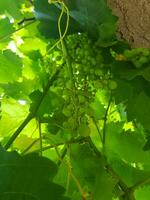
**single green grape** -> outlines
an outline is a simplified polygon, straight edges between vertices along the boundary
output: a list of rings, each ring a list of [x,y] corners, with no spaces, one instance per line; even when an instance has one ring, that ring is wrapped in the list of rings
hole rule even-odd
[[[112,80],[108,80],[108,88],[112,90],[116,89],[117,87],[118,86],[116,81]]]
[[[62,113],[63,111],[63,114],[67,117],[68,117],[72,116],[72,112],[70,108],[66,107],[64,107]]]

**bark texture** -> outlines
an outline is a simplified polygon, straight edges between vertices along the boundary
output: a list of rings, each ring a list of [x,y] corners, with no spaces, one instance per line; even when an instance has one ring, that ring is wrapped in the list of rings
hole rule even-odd
[[[124,39],[130,43],[132,47],[143,47],[150,48],[150,0],[108,0],[108,4],[112,10],[114,15],[118,16],[119,17],[118,26],[118,30],[117,34],[120,39]]]

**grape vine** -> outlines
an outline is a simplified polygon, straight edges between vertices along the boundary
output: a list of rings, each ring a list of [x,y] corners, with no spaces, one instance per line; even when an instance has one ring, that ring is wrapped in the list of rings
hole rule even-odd
[[[32,199],[46,200],[50,199],[59,200],[148,200],[150,196],[150,110],[150,50],[145,48],[132,48],[124,41],[119,41],[116,37],[117,18],[113,16],[111,11],[107,6],[106,0],[80,1],[67,0],[61,1],[36,0],[30,1],[26,0],[12,1],[6,0],[0,3],[0,60],[0,164],[1,168],[0,195],[2,200],[10,199],[15,200]]]

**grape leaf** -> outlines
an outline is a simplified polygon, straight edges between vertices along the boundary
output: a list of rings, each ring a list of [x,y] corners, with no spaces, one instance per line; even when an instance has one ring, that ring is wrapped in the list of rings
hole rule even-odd
[[[12,83],[6,83],[0,84],[0,87],[2,87],[6,95],[8,95],[8,96],[13,98],[17,100],[23,99],[25,100],[29,100],[29,97],[28,96],[33,90],[38,88],[38,86],[37,81],[28,79],[23,79],[23,80],[19,82],[20,81],[15,81]]]
[[[0,22],[0,31],[1,29],[0,34],[0,48],[4,48],[8,43],[10,40],[10,36],[8,35],[11,34],[15,29],[13,28],[13,24],[11,24],[9,19],[7,18],[3,19],[1,19]],[[9,36],[9,37],[5,37],[8,36]]]
[[[136,120],[144,125],[143,126],[147,129],[150,129],[150,114],[149,116],[150,110],[150,99],[145,92],[140,92],[139,94],[135,95],[134,94],[134,98],[130,99],[130,104],[128,104],[127,108],[127,112],[128,120],[130,121],[134,119],[138,119]]]
[[[65,1],[69,8],[71,17],[73,17],[78,23],[82,25],[84,31],[89,33],[93,36],[97,38],[99,35],[99,40],[102,41],[104,41],[104,39],[111,39],[114,37],[115,33],[115,31],[116,17],[114,17],[109,9],[105,0],[93,0],[95,1],[85,0],[87,1],[82,0],[74,2],[73,0],[71,1],[65,0]]]
[[[22,72],[22,63],[21,58],[11,51],[10,50],[6,50],[2,52],[0,52],[0,83],[12,82],[16,80],[21,76]]]
[[[102,199],[100,200],[112,199],[114,186],[115,186],[116,182],[113,178],[106,173],[102,167],[100,170],[99,168],[99,173],[97,174],[96,179],[94,193],[94,199],[97,200]]]
[[[113,122],[108,124],[107,123],[106,134],[106,149],[107,157],[110,159],[119,158],[124,160],[129,163],[141,163],[145,166],[146,164],[148,167],[150,160],[150,153],[147,152],[146,154],[143,149],[143,148],[145,141],[144,137],[143,137],[142,133],[138,132],[133,132],[129,131],[125,132],[123,129],[123,127],[124,123],[122,122],[118,123],[120,122],[114,123]],[[137,153],[138,151],[138,155]]]
[[[146,170],[141,170],[132,166],[131,165],[126,163],[121,160],[116,158],[117,159],[115,159],[110,163],[114,171],[119,175],[126,185],[130,187],[131,186],[135,185],[137,182],[150,178],[150,171]]]
[[[22,16],[21,11],[21,6],[23,2],[24,4],[24,0],[12,0],[14,1],[10,0],[6,0],[4,1],[0,1],[0,14],[7,14],[7,13],[11,15],[13,17],[17,19],[18,19]]]
[[[28,112],[28,106],[26,105],[23,106],[13,99],[11,98],[6,98],[1,100],[1,107],[2,111],[1,114],[2,116],[0,120],[0,136],[2,137],[6,137],[13,133],[14,131],[17,127],[24,119],[27,116]]]
[[[0,178],[1,176],[0,183],[0,192],[1,200],[9,199],[14,200],[21,200],[25,199],[32,200],[36,199],[43,200],[51,199],[58,200],[65,200],[69,199],[63,196],[64,190],[62,187],[52,182],[53,179],[57,172],[57,166],[51,161],[46,158],[42,157],[40,157],[36,154],[29,154],[25,156],[21,157],[17,152],[12,152],[0,151]]]

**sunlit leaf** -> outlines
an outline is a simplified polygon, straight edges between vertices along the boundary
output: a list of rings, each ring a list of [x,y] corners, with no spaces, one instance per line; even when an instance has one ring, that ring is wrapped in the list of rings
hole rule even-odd
[[[11,51],[10,50],[6,50],[2,52],[0,52],[0,81],[1,83],[12,82],[16,80],[18,80],[21,75],[22,71],[22,63],[21,58],[20,58]]]

